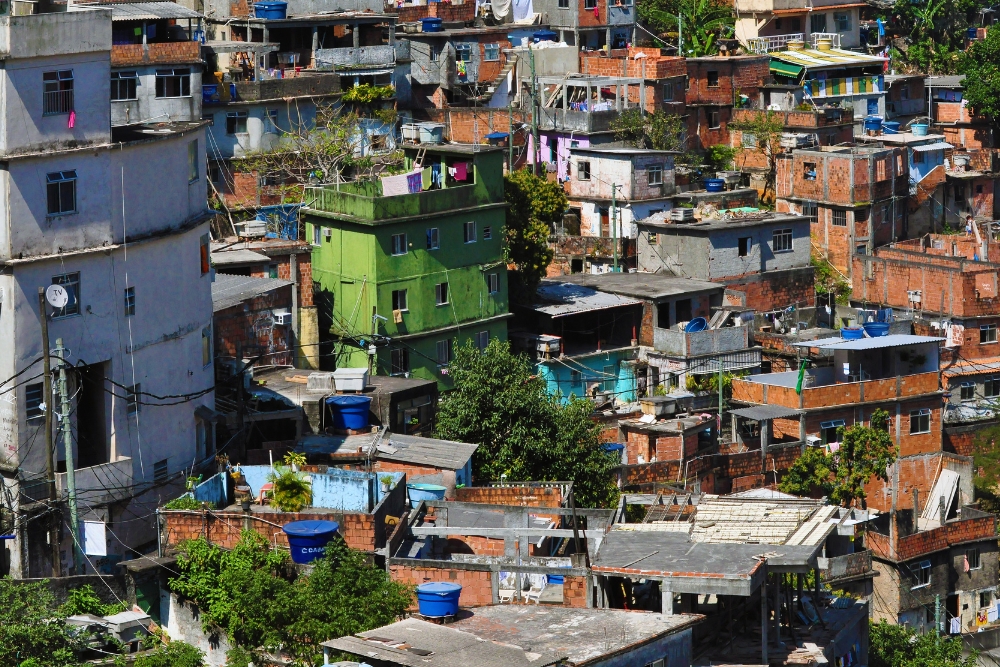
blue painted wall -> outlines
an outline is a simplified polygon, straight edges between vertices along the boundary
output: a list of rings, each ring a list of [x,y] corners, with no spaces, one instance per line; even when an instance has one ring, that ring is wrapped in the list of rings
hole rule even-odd
[[[211,477],[200,484],[193,489],[193,495],[195,500],[202,502],[207,502],[212,504],[216,507],[225,507],[229,505],[229,500],[227,482],[227,473],[223,472]]]
[[[347,512],[371,512],[384,496],[378,478],[387,474],[393,476],[393,487],[405,476],[403,472],[385,473],[375,473],[331,468],[325,473],[303,473],[310,475],[312,482],[312,507],[335,509]],[[271,470],[270,466],[255,466],[243,465],[241,469],[255,498],[259,495],[261,486],[266,483]]]
[[[626,651],[608,658],[591,663],[590,667],[642,667],[663,658],[663,667],[690,667],[692,660],[692,630],[688,628],[679,632],[670,634],[660,639],[630,651]]]
[[[910,164],[909,173],[910,181],[919,182],[929,174],[935,167],[943,164],[944,158],[944,150],[924,151],[922,152],[924,160],[922,163],[914,163],[914,151],[910,148],[909,153]]]
[[[561,396],[561,402],[567,402],[571,394],[581,398],[588,397],[587,388],[595,382],[601,382],[600,391],[613,391],[621,401],[636,401],[636,381],[633,367],[622,362],[632,359],[634,354],[632,349],[628,349],[589,355],[548,360],[538,363],[537,368],[539,375],[546,380],[549,394]],[[608,369],[613,377],[607,378]]]

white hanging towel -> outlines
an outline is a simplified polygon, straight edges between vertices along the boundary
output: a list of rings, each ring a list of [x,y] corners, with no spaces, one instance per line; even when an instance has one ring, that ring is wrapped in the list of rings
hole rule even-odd
[[[512,0],[513,6],[513,17],[515,22],[524,20],[525,19],[533,14],[533,0]]]

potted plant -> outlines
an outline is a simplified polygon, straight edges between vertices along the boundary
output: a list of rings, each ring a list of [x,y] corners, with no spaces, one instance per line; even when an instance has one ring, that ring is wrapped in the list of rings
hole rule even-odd
[[[387,493],[391,490],[394,479],[392,475],[387,474],[379,477],[382,492]]]
[[[306,457],[303,453],[291,452],[287,452],[283,459],[285,464],[291,467],[291,470],[296,473],[300,471],[300,467],[306,464]]]
[[[223,453],[216,456],[215,461],[217,465],[217,471],[221,473],[222,472],[226,472],[229,466],[229,459],[228,455]]]
[[[252,491],[250,487],[245,485],[237,485],[235,488],[235,499],[241,506],[244,511],[249,511],[252,500]]]
[[[268,477],[268,481],[272,483],[272,504],[283,512],[298,512],[311,503],[311,478],[307,475],[296,472],[287,467],[278,466]]]

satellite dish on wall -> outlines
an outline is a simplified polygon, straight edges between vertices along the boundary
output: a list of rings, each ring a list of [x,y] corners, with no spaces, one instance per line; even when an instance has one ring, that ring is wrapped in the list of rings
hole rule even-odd
[[[47,302],[53,307],[57,309],[64,308],[69,302],[69,295],[67,291],[62,285],[52,284],[46,288],[45,294]]]

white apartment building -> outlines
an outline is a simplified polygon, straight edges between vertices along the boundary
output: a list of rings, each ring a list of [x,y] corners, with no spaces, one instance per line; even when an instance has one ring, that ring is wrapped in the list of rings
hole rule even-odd
[[[53,570],[49,531],[55,518],[59,523],[61,572],[66,575],[73,561],[63,439],[54,420],[57,500],[48,498],[45,413],[60,403],[43,391],[41,317],[46,316],[51,349],[62,339],[69,364],[70,425],[81,531],[86,521],[86,571],[111,571],[117,561],[135,556],[130,550],[156,544],[155,508],[161,500],[178,496],[188,470],[213,456],[214,380],[211,343],[212,308],[205,164],[205,125],[201,120],[111,128],[111,9],[61,5],[62,11],[21,16],[0,16],[0,115],[0,378],[0,408],[0,473],[3,479],[0,519],[11,538],[0,541],[0,573],[18,577],[52,576]],[[40,315],[38,291],[56,282],[66,288],[68,303],[58,310],[47,304]]]

